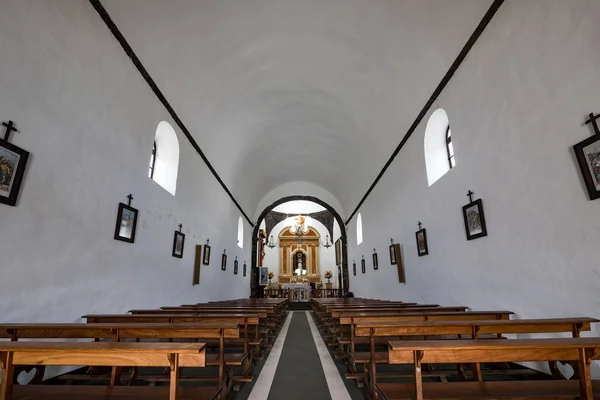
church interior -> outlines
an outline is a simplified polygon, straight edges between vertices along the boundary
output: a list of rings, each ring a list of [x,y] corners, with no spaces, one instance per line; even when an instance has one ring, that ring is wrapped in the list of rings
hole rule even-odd
[[[1,0],[0,13],[0,400],[120,400],[135,399],[366,400],[600,399],[600,245],[596,240],[600,213],[600,0]]]

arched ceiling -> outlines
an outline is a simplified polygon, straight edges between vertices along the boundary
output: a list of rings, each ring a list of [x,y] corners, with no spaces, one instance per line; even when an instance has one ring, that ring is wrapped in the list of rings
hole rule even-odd
[[[333,194],[347,216],[354,209],[491,4],[490,0],[120,0],[102,0],[103,5],[244,210],[251,216],[265,194],[289,182],[308,182]]]

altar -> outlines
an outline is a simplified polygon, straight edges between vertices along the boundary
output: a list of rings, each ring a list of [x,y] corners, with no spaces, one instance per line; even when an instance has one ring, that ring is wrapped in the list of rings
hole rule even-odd
[[[310,302],[311,289],[310,285],[306,284],[290,283],[281,284],[281,288],[288,291],[288,298],[290,302]]]

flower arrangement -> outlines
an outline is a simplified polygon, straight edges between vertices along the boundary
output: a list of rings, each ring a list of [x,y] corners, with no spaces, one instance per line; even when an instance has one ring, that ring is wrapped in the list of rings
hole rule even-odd
[[[274,274],[271,270],[268,274],[268,278],[271,279],[274,277]]]
[[[325,273],[324,277],[327,279],[331,279],[333,275],[331,270],[327,270]]]

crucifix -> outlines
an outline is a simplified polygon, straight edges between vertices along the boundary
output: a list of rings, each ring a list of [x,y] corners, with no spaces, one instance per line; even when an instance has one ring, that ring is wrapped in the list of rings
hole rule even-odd
[[[8,142],[12,131],[17,132],[19,132],[18,131],[15,126],[13,121],[9,119],[8,123],[4,122],[2,122],[2,125],[6,128],[4,136],[4,141]]]
[[[177,226],[179,226],[179,232],[183,231],[182,230],[183,225],[181,223]]]
[[[595,115],[592,113],[589,114],[589,119],[585,121],[585,123],[586,125],[591,123],[592,127],[593,127],[594,135],[600,135],[600,129],[596,120],[599,119],[600,119],[600,114],[596,115]]]
[[[132,194],[130,194],[127,196],[128,200],[128,206],[131,206],[131,201],[135,198],[133,198]]]
[[[422,221],[418,221],[418,226],[420,231],[421,229],[422,223],[420,222]]]
[[[473,202],[472,197],[474,193],[474,191],[473,193],[470,189],[467,194],[468,198],[469,196],[469,201],[472,203]]]
[[[393,239],[392,237],[390,240],[391,241],[391,245],[393,245],[394,244]]]

